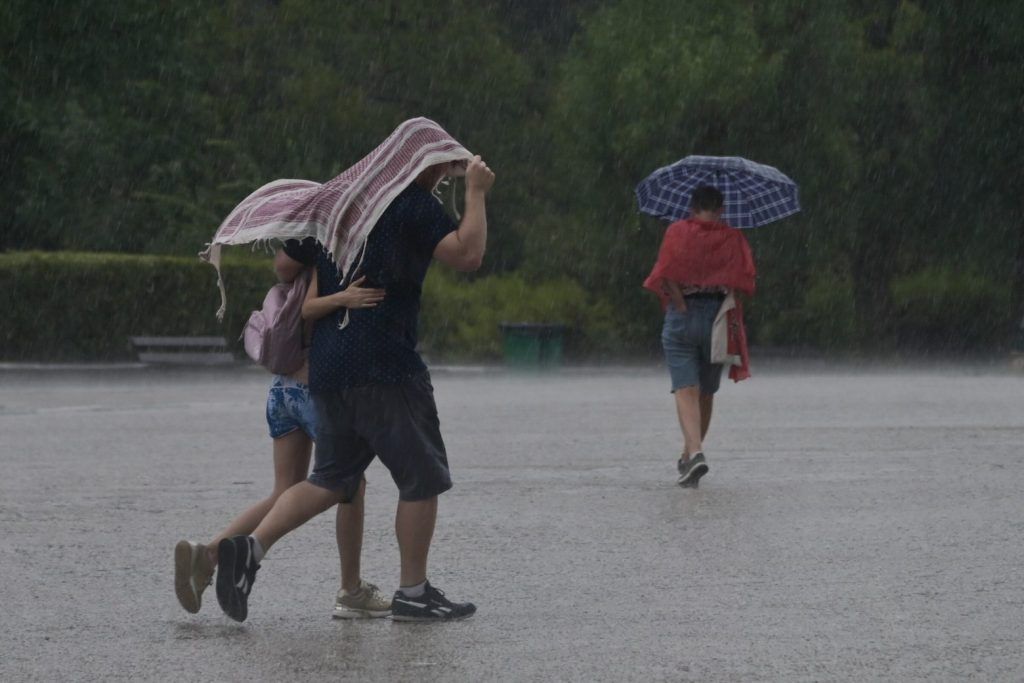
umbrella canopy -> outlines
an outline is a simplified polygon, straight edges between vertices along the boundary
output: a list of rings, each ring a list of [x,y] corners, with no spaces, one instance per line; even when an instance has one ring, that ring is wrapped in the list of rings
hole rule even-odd
[[[795,182],[774,167],[753,162],[741,157],[723,157],[690,155],[673,164],[658,169],[637,185],[636,194],[640,211],[668,221],[676,221],[689,215],[690,195],[700,185],[709,185],[721,191],[724,197],[723,221],[736,228],[755,228],[781,219],[800,211],[798,188]]]

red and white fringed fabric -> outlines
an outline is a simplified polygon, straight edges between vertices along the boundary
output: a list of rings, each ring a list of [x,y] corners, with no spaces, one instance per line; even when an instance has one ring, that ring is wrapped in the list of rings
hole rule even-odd
[[[222,320],[226,307],[226,295],[220,271],[221,253],[223,245],[240,245],[266,240],[314,237],[331,253],[343,278],[362,248],[370,232],[386,208],[421,172],[433,165],[471,159],[472,154],[434,122],[425,118],[416,118],[404,122],[380,145],[356,164],[333,179],[323,184],[305,180],[276,180],[259,188],[238,205],[222,223],[200,258],[212,264],[217,270],[222,303],[216,315]]]

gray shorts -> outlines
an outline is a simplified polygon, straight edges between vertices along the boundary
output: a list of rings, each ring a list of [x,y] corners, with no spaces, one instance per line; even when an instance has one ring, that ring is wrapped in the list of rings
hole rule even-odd
[[[721,297],[707,297],[686,297],[687,311],[680,312],[670,308],[666,313],[662,334],[662,342],[671,378],[671,391],[692,386],[698,386],[703,394],[713,394],[719,389],[723,365],[711,363],[711,330],[721,304]]]
[[[429,374],[425,372],[401,384],[354,387],[332,392],[313,392],[312,396],[317,418],[317,436],[313,470],[309,477],[310,483],[335,491],[343,491],[343,501],[350,501],[357,491],[365,470],[376,456],[387,467],[399,490],[401,501],[412,501],[429,499],[451,488],[452,484]]]

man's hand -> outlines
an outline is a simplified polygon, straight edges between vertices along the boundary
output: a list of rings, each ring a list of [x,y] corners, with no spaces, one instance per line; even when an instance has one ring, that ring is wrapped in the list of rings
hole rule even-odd
[[[478,154],[468,162],[466,170],[466,190],[467,194],[473,192],[486,194],[492,186],[496,176]]]

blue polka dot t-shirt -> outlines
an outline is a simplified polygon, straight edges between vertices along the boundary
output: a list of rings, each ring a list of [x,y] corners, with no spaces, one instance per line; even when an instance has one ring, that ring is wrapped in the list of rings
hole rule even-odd
[[[349,387],[377,384],[399,384],[425,371],[426,367],[416,350],[418,319],[423,282],[437,244],[457,227],[435,196],[414,182],[390,204],[369,234],[362,259],[351,279],[367,276],[362,286],[386,289],[385,298],[374,308],[349,310],[349,324],[343,329],[337,329],[347,309],[341,309],[317,321],[314,328],[309,357],[311,390],[315,392],[337,391]],[[332,258],[321,248],[317,260],[318,294],[324,297],[342,290],[338,270]]]

